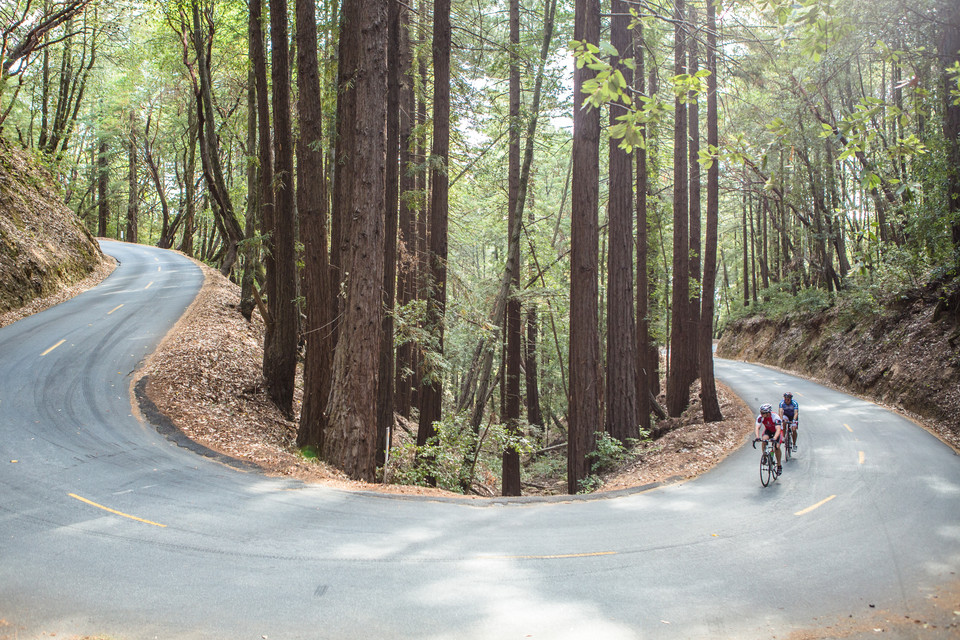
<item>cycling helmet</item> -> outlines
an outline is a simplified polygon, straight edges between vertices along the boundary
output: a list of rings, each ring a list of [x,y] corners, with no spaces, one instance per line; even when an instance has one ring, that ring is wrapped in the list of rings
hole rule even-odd
[[[794,395],[790,392],[786,392],[783,394],[784,398],[792,398],[793,396]]]
[[[760,412],[761,414],[766,413],[772,413],[772,405],[770,404],[764,404],[760,406]]]

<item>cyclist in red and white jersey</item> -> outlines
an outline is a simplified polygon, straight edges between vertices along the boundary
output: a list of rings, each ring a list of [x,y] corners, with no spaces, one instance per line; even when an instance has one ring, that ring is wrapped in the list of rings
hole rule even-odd
[[[763,404],[760,408],[760,414],[757,418],[756,423],[756,440],[773,440],[775,449],[775,455],[777,463],[777,474],[782,473],[780,441],[782,433],[781,427],[782,421],[779,415],[773,414],[771,404]]]

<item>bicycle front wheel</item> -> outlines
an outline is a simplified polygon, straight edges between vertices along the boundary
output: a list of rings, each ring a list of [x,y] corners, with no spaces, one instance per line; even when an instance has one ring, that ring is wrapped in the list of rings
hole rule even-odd
[[[761,456],[760,467],[760,478],[762,486],[766,487],[771,483],[773,472],[769,454],[765,450]]]

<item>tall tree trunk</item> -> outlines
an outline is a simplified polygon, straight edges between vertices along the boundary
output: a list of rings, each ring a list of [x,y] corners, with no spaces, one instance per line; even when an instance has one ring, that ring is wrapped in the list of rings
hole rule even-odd
[[[137,150],[134,112],[132,110],[129,115],[129,128],[127,145],[128,155],[128,198],[125,239],[127,242],[138,243],[139,195],[137,165]]]
[[[743,306],[748,307],[750,303],[750,281],[749,258],[749,248],[748,244],[751,238],[748,232],[748,224],[747,220],[748,212],[748,204],[749,194],[744,192],[742,195],[742,217],[741,233],[742,241],[742,263],[743,285]]]
[[[184,201],[181,205],[185,212],[184,221],[184,229],[180,249],[185,254],[192,257],[194,253],[193,239],[195,228],[196,206],[196,150],[198,145],[199,127],[196,115],[196,103],[187,104],[188,116],[188,129],[184,176]]]
[[[575,494],[580,488],[580,484],[590,473],[587,455],[595,449],[595,432],[601,427],[599,377],[598,292],[598,262],[599,230],[598,225],[600,111],[583,105],[583,84],[595,77],[596,72],[585,66],[574,70],[574,127],[572,153],[573,170],[571,224],[571,269],[569,351],[570,380],[567,475],[568,493]],[[600,0],[575,0],[574,40],[598,46],[600,37]]]
[[[400,0],[388,0],[387,39],[386,148],[383,303],[385,312],[383,316],[379,366],[377,450],[377,464],[380,468],[385,464],[394,422],[394,317],[396,307],[397,239],[399,220],[399,117],[400,95]]]
[[[398,252],[399,256],[398,291],[398,307],[404,307],[417,298],[416,275],[416,176],[414,166],[413,146],[415,142],[413,135],[413,122],[416,111],[416,100],[413,85],[413,62],[410,32],[410,8],[399,2],[399,81],[399,134],[400,200]],[[413,343],[407,340],[398,347],[395,368],[395,411],[406,418],[410,417],[414,365],[413,360]]]
[[[506,359],[505,393],[506,397],[505,416],[510,433],[518,438],[521,434],[519,423],[521,402],[520,385],[522,350],[521,304],[516,296],[520,286],[519,273],[521,268],[519,246],[524,204],[521,200],[521,171],[520,148],[521,127],[520,28],[520,0],[510,0],[510,41],[511,45],[510,88],[510,133],[508,171],[508,238],[517,245],[511,248],[510,255],[512,262],[510,287],[513,293],[508,300],[506,311],[507,344]],[[520,495],[520,470],[519,455],[514,447],[508,447],[503,453],[502,495]]]
[[[250,55],[256,87],[258,192],[257,197],[259,213],[257,217],[263,239],[263,262],[266,273],[273,273],[275,257],[270,243],[275,214],[273,185],[274,181],[274,168],[271,121],[269,105],[269,87],[267,77],[266,52],[264,30],[264,20],[262,0],[250,0],[249,5]],[[274,322],[269,308],[265,318],[265,344],[273,340]],[[267,299],[276,297],[274,278],[267,277],[263,283]]]
[[[293,416],[294,381],[296,372],[299,317],[297,306],[295,239],[296,212],[295,205],[293,147],[290,96],[290,76],[287,0],[271,0],[270,5],[273,117],[274,145],[274,212],[270,246],[274,259],[266,277],[274,281],[273,294],[268,300],[273,329],[264,345],[263,371],[267,392],[271,399],[286,416]]]
[[[110,217],[108,193],[109,181],[109,145],[106,139],[102,138],[99,143],[98,162],[98,177],[97,181],[98,197],[98,229],[97,233],[98,237],[107,237],[107,231],[108,221]]]
[[[450,24],[450,0],[437,0],[434,6],[433,47],[434,90],[433,137],[430,164],[431,197],[429,241],[429,285],[427,291],[426,328],[434,343],[428,347],[441,359],[444,351],[444,318],[446,299],[448,200],[449,179],[447,172],[449,158],[450,70],[451,37]],[[425,373],[420,389],[420,415],[417,442],[421,446],[436,434],[434,423],[440,421],[442,414],[442,373],[439,367],[425,367]]]
[[[610,138],[608,148],[609,158],[608,251],[606,394],[605,431],[622,442],[637,437],[637,384],[636,380],[637,348],[633,291],[633,180],[631,155],[619,147],[619,139]],[[613,0],[611,7],[611,44],[620,56],[611,60],[611,64],[621,72],[628,87],[633,84],[633,70],[621,62],[633,56],[629,28],[631,19],[625,0]],[[620,116],[628,113],[622,105],[614,103],[609,108],[610,126],[618,125]]]
[[[247,239],[252,240],[256,235],[256,222],[259,203],[258,199],[257,166],[254,160],[257,142],[257,100],[256,75],[253,63],[254,58],[255,38],[253,21],[248,18],[248,50],[247,83],[246,177],[247,197],[244,234]],[[259,262],[258,249],[254,242],[248,241],[243,252],[243,267],[239,310],[242,316],[249,322],[256,304],[253,291],[256,284],[256,271]]]
[[[695,344],[695,325],[691,325],[689,294],[690,265],[689,254],[688,169],[688,125],[686,104],[677,96],[674,107],[674,184],[673,207],[674,228],[673,243],[673,278],[672,301],[673,329],[671,334],[670,365],[667,393],[667,409],[670,416],[679,417],[689,403],[689,390],[696,372],[692,370],[689,356],[691,343]],[[679,75],[686,72],[686,43],[687,33],[683,0],[676,0],[675,8],[674,74]]]
[[[651,379],[655,374],[657,368],[653,359],[657,354],[649,348],[651,342],[649,316],[650,312],[649,241],[648,205],[649,175],[647,163],[647,148],[645,143],[636,150],[636,199],[637,230],[636,243],[637,247],[636,284],[637,307],[636,311],[637,331],[637,367],[636,371],[638,424],[641,429],[647,430],[651,429]],[[646,95],[645,80],[645,67],[643,25],[639,22],[634,29],[635,79],[635,89],[638,95]],[[642,135],[646,138],[648,134],[647,125],[642,125]]]
[[[300,237],[304,247],[303,292],[306,314],[305,338],[306,342],[303,376],[304,391],[297,440],[299,447],[311,445],[321,450],[323,441],[326,409],[330,389],[333,348],[331,328],[336,307],[335,292],[331,285],[327,238],[327,196],[324,166],[322,121],[323,117],[318,58],[315,4],[313,0],[296,0],[296,5],[300,140],[297,146],[297,195]]]
[[[521,313],[520,302],[516,295],[519,288],[519,228],[522,221],[517,218],[520,174],[520,70],[519,66],[520,26],[520,13],[519,0],[510,0],[509,5],[510,68],[509,75],[509,125],[508,166],[508,233],[509,243],[516,243],[516,257],[510,277],[510,288],[514,294],[508,297],[506,309],[506,355],[504,389],[505,396],[504,417],[509,435],[519,437],[520,433]],[[502,495],[507,496],[516,496],[521,494],[519,454],[514,447],[506,446],[502,455]],[[514,248],[509,246],[510,259],[514,258]]]
[[[952,219],[951,236],[955,251],[957,269],[960,270],[960,106],[957,102],[957,98],[950,93],[951,84],[949,75],[944,71],[944,93],[946,101],[943,124],[943,132],[947,147],[948,172],[947,183],[947,211],[951,214],[948,219]],[[954,6],[952,14],[947,16],[944,22],[944,30],[940,43],[939,51],[942,69],[948,69],[960,61],[960,8]],[[955,79],[951,86],[956,87]]]
[[[377,403],[371,401],[377,394],[382,308],[385,171],[386,70],[387,8],[385,0],[345,0],[344,5],[341,38],[341,62],[346,57],[351,66],[342,67],[341,82],[348,82],[346,93],[353,94],[351,102],[362,107],[339,124],[343,147],[351,152],[341,159],[339,170],[344,172],[343,193],[352,220],[347,251],[342,257],[346,274],[344,311],[334,357],[332,386],[328,408],[329,426],[324,436],[322,458],[356,479],[372,481],[376,473]],[[357,50],[349,53],[343,47],[355,46]]]
[[[719,203],[719,158],[715,157],[707,171],[706,233],[705,238],[699,338],[699,368],[701,383],[701,399],[704,422],[714,422],[723,420],[718,400],[715,380],[712,343],[717,261]],[[713,2],[707,1],[707,69],[710,73],[707,79],[708,86],[707,99],[707,144],[711,154],[719,152],[717,88],[717,39],[716,8]]]
[[[701,169],[699,161],[700,139],[699,95],[692,91],[688,97],[687,115],[689,134],[688,170],[689,174],[689,277],[692,288],[689,292],[689,319],[691,330],[691,339],[686,355],[691,372],[690,379],[691,383],[696,379],[698,367],[698,343],[694,336],[699,332],[701,299],[698,293],[701,276]],[[698,16],[696,2],[692,1],[688,5],[689,12],[688,43],[688,74],[695,75],[699,70],[699,37]]]

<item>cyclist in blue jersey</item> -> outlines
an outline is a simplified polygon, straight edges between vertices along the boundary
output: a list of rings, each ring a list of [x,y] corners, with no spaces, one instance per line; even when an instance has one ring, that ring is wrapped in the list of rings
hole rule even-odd
[[[799,408],[798,403],[794,400],[791,392],[787,392],[783,394],[784,399],[779,404],[779,415],[781,419],[788,423],[793,423],[790,425],[791,441],[787,444],[792,446],[792,450],[796,451],[797,434],[799,417]]]

